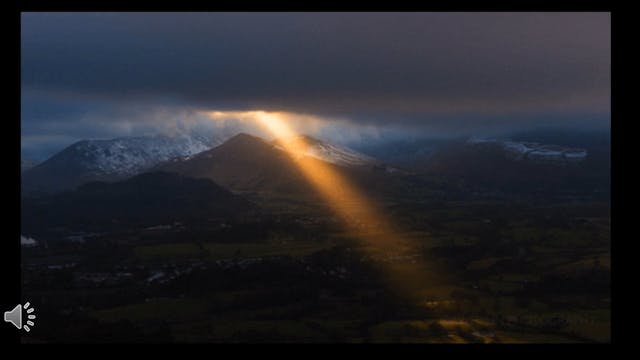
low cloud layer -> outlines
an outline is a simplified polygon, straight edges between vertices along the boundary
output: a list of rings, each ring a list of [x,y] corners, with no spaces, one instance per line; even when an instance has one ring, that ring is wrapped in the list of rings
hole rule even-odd
[[[604,13],[185,13],[26,13],[22,14],[22,121],[23,149],[43,149],[49,136],[49,147],[62,146],[71,139],[134,135],[170,129],[203,111],[276,110],[327,119],[329,125],[315,128],[328,136],[343,134],[343,141],[377,133],[463,134],[550,125],[608,128],[610,103],[610,14]]]

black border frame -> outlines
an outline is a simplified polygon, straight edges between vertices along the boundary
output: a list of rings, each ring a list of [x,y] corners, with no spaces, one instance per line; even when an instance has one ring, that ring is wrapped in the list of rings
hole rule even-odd
[[[41,11],[69,11],[73,12],[92,11],[148,11],[152,12],[161,11],[305,11],[500,11],[597,11],[608,12],[614,18],[611,5],[597,5],[583,1],[568,1],[564,3],[543,4],[530,1],[495,1],[473,5],[461,3],[424,3],[420,5],[416,2],[394,3],[368,3],[367,10],[333,2],[307,2],[294,4],[285,2],[264,2],[260,4],[211,2],[205,3],[189,0],[174,2],[129,1],[117,4],[102,0],[86,2],[68,0],[52,2],[27,0],[12,6],[11,12],[4,12],[11,18],[3,23],[9,25],[12,36],[5,44],[13,55],[8,62],[14,68],[9,71],[9,76],[15,76],[10,82],[15,88],[8,92],[11,100],[6,102],[13,113],[8,114],[8,121],[12,127],[4,143],[8,147],[10,175],[5,177],[4,195],[6,207],[5,221],[12,226],[9,238],[0,243],[3,259],[1,263],[3,280],[0,301],[3,311],[10,309],[21,301],[20,246],[15,239],[20,231],[19,212],[15,211],[14,206],[20,207],[20,175],[17,164],[20,151],[20,143],[21,111],[20,93],[21,81],[20,36],[22,12]],[[522,345],[431,345],[424,348],[419,345],[408,345],[402,347],[375,345],[376,355],[383,355],[385,349],[395,356],[407,349],[420,351],[417,356],[442,355],[449,356],[469,351],[478,354],[525,352],[529,355],[559,355],[558,352],[567,351],[571,357],[584,350],[595,357],[612,349],[608,345],[619,344],[634,334],[621,329],[627,316],[619,307],[623,298],[619,292],[622,281],[614,278],[630,274],[630,262],[621,260],[625,253],[620,248],[619,241],[613,241],[613,227],[611,251],[614,259],[612,266],[612,299],[616,297],[616,307],[612,306],[612,325],[611,344],[561,345],[542,344]],[[20,344],[20,333],[10,326],[2,325],[0,329],[0,343]],[[614,184],[622,179],[614,176],[612,170],[611,202],[620,192],[614,189]],[[615,126],[611,126],[611,144],[620,142],[618,133]],[[615,26],[612,20],[612,61],[621,55],[614,56],[613,37]],[[613,90],[612,86],[611,115],[619,103],[613,100]],[[350,346],[361,355],[362,346]],[[636,282],[631,279],[627,286],[631,289]],[[613,153],[618,153],[612,145],[612,169],[613,165]],[[166,346],[153,346],[164,351]],[[621,13],[616,12],[616,24]],[[626,241],[636,241],[631,237],[627,237]],[[613,62],[611,76],[613,86]],[[242,350],[236,346],[232,351]]]

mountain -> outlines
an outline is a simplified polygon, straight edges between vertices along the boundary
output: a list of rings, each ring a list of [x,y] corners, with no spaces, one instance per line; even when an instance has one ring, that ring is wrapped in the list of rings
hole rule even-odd
[[[182,135],[174,137],[164,136],[132,137],[119,138],[108,140],[83,140],[71,145],[37,166],[23,172],[22,177],[22,194],[39,193],[53,193],[73,188],[81,184],[91,181],[114,181],[138,174],[161,162],[172,158],[192,155],[206,150],[220,143],[220,139]]]
[[[588,150],[594,150],[598,148],[609,148],[611,145],[611,135],[610,131],[606,129],[598,130],[587,130],[571,128],[538,128],[536,129],[526,130],[504,134],[502,138],[508,138],[514,141],[524,141],[551,144],[561,144],[570,147],[577,147],[584,148]]]
[[[289,154],[280,146],[278,140],[270,142],[255,136],[241,133],[231,138],[219,146],[186,159],[174,159],[158,165],[157,170],[173,172],[196,178],[207,178],[233,191],[269,194],[307,195],[316,193],[291,159]],[[369,157],[348,149],[326,143],[304,135],[303,139],[307,146],[299,155],[305,157],[305,161],[321,161],[343,175],[358,180],[367,181],[369,188],[374,188],[377,181],[393,170],[388,168]]]
[[[531,162],[553,164],[561,166],[580,163],[586,161],[588,152],[586,149],[555,145],[543,144],[536,142],[521,142],[509,140],[471,138],[466,142],[474,147],[487,146],[497,146],[501,148],[509,159],[517,161],[527,161]]]
[[[489,191],[512,192],[522,194],[572,194],[607,195],[610,187],[609,167],[598,159],[600,155],[593,156],[586,149],[527,142],[488,140],[475,140],[469,141],[453,141],[445,146],[440,147],[423,168],[423,173],[462,179],[470,187]]]
[[[37,198],[22,198],[22,230],[27,233],[52,227],[66,227],[76,230],[81,225],[84,229],[103,230],[132,225],[148,226],[195,219],[226,218],[244,214],[254,209],[253,205],[243,198],[232,193],[209,180],[187,178],[177,174],[162,172],[151,172],[138,175],[126,180],[111,183],[103,182],[92,182],[83,185],[74,190]]]
[[[280,149],[274,144],[257,137],[242,133],[231,138],[222,144],[214,148],[203,152],[189,158],[174,159],[161,164],[156,168],[157,170],[168,171],[195,178],[207,178],[229,189],[236,191],[268,191],[286,191],[300,188],[305,182],[299,171],[294,167],[286,152]]]
[[[602,130],[584,131],[577,129],[562,129],[553,128],[502,133],[493,139],[465,138],[403,139],[391,141],[373,142],[359,145],[356,149],[392,165],[403,168],[415,175],[416,183],[426,178],[441,179],[443,184],[459,184],[460,192],[471,194],[513,193],[519,195],[551,193],[569,196],[576,194],[588,196],[607,197],[610,190],[611,153],[610,132]],[[450,188],[447,193],[455,193]]]

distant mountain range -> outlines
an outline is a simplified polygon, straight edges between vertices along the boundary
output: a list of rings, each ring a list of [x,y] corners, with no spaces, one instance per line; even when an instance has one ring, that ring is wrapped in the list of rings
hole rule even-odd
[[[534,194],[562,193],[585,194],[606,194],[609,190],[610,169],[602,154],[592,155],[584,149],[570,148],[529,143],[491,141],[476,143],[466,141],[450,142],[438,149],[429,162],[422,166],[421,173],[461,179],[467,184],[480,188],[491,189],[507,193]],[[577,159],[566,159],[573,154]]]
[[[476,191],[470,189],[493,189],[497,191],[534,193],[540,189],[547,191],[604,191],[609,188],[610,148],[602,136],[573,136],[570,147],[565,145],[551,146],[544,143],[519,140],[506,141],[446,140],[394,142],[361,148],[361,152],[301,134],[300,139],[305,145],[296,156],[325,163],[364,191],[371,195],[416,196],[420,193],[442,192],[449,195],[456,191],[448,189],[435,189],[433,184],[457,184],[458,179],[464,182],[464,191]],[[223,142],[216,138],[179,137],[171,138],[161,136],[84,141],[74,144],[42,163],[22,173],[22,196],[34,197],[68,190],[92,181],[120,181],[144,172],[157,171],[173,173],[189,178],[203,178],[236,193],[250,193],[259,195],[280,194],[299,199],[316,193],[280,143],[281,139],[270,141],[251,135],[240,133]],[[536,140],[546,140],[540,134]],[[552,138],[560,144],[562,138]]]
[[[536,143],[538,142],[520,142],[508,140],[489,139],[477,138],[471,138],[466,142],[474,146],[490,146],[494,145],[502,148],[509,159],[520,161],[527,161],[560,165],[569,165],[584,162],[587,158],[588,150],[581,148],[572,148],[564,146]]]
[[[464,141],[471,148],[480,143],[488,144],[493,143],[500,145],[513,160],[529,160],[552,163],[562,165],[568,162],[594,161],[604,163],[610,156],[610,133],[605,130],[591,130],[543,128],[525,131],[507,132],[491,138],[481,137],[402,139],[383,141],[375,141],[356,145],[355,149],[393,166],[406,167],[415,170],[420,170],[436,161],[439,154],[450,150],[453,143],[461,145]],[[532,156],[520,156],[528,153]]]
[[[175,137],[159,136],[118,138],[109,140],[88,140],[80,141],[71,145],[40,164],[26,170],[22,174],[22,194],[37,193],[52,193],[70,189],[87,182],[96,180],[111,181],[123,179],[138,174],[151,168],[161,162],[177,157],[183,157],[199,153],[219,144],[223,140],[213,137],[188,136],[184,135]]]
[[[216,146],[217,141],[212,139],[149,137],[77,142],[43,163],[23,172],[22,229],[25,234],[48,232],[58,228],[94,231],[151,227],[182,222],[235,218],[266,210],[246,199],[251,198],[258,204],[279,204],[276,206],[323,204],[323,200],[297,166],[299,161],[319,162],[331,168],[369,198],[382,200],[451,199],[520,195],[538,197],[542,194],[565,196],[606,198],[610,190],[610,151],[604,146],[589,147],[587,158],[567,166],[555,163],[515,160],[508,154],[518,141],[504,142],[456,140],[429,145],[429,153],[414,153],[417,144],[398,149],[394,157],[406,151],[406,161],[402,170],[387,165],[371,156],[307,136],[299,138],[304,145],[294,161],[281,145],[282,138],[271,141],[241,133]],[[559,147],[541,149],[561,153],[581,154],[582,150]],[[523,142],[526,154],[536,150],[538,145]]]

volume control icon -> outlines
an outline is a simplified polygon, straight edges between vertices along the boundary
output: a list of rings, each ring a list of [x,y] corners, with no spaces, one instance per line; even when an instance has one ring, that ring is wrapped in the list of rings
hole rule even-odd
[[[35,325],[33,321],[36,317],[33,306],[30,309],[30,303],[28,302],[24,304],[24,306],[20,304],[10,311],[4,312],[4,321],[11,323],[19,329],[23,329],[28,332],[30,331],[30,326],[32,327]],[[27,318],[26,324],[23,325],[23,317],[22,313],[24,309],[25,312],[26,310]]]

